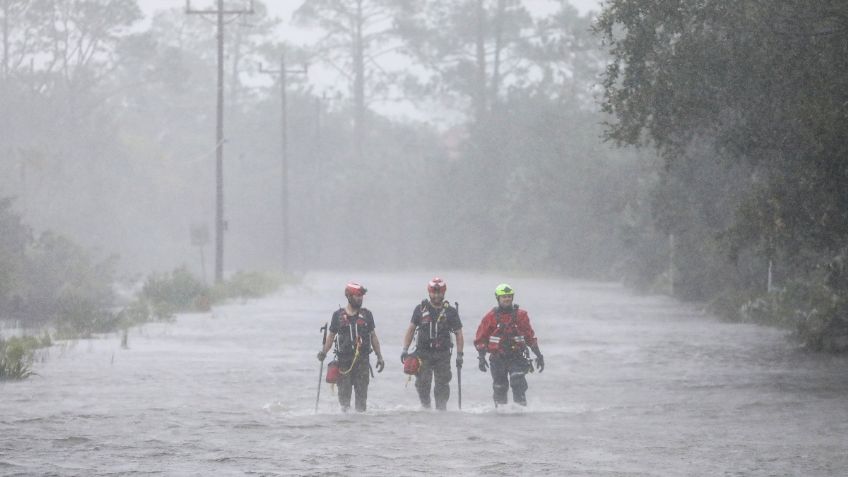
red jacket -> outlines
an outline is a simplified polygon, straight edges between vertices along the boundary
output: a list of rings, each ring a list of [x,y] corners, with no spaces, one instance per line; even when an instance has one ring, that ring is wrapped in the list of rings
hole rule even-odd
[[[526,311],[522,309],[516,309],[515,312],[495,307],[486,314],[478,327],[474,342],[475,348],[479,351],[484,350],[494,354],[500,354],[510,352],[522,352],[527,347],[536,347],[537,341],[533,328],[530,324],[529,317]]]

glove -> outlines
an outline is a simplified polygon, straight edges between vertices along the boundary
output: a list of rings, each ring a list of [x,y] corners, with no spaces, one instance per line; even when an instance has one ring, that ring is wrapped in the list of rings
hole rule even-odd
[[[535,360],[535,363],[539,373],[542,373],[544,369],[545,365],[544,361],[544,357],[540,354],[539,356],[538,354]]]
[[[478,358],[478,367],[481,372],[485,372],[487,371],[489,366],[484,355],[481,354]]]
[[[382,358],[380,357],[379,356],[375,367],[376,367],[377,370],[379,374],[380,373],[383,371],[385,364]]]
[[[457,369],[462,368],[463,362],[463,353],[458,351],[456,361],[456,367],[459,368]]]
[[[322,350],[318,352],[317,357],[319,361],[324,361],[324,360],[326,357],[326,352],[325,352]]]
[[[409,353],[407,351],[403,351],[400,358],[402,363],[404,363],[405,359],[409,356]]]

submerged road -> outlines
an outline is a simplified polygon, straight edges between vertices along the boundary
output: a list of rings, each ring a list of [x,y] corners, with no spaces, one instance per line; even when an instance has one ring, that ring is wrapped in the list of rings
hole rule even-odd
[[[22,382],[0,383],[0,475],[504,475],[668,476],[673,475],[848,476],[848,359],[808,354],[797,350],[778,329],[724,322],[667,298],[637,296],[617,285],[445,271],[449,301],[458,301],[465,328],[467,364],[463,372],[463,409],[457,410],[455,378],[448,412],[420,411],[413,384],[407,382],[399,361],[401,339],[414,305],[425,298],[430,273],[323,273],[308,274],[303,285],[265,299],[216,307],[212,313],[180,315],[174,323],[153,323],[130,331],[128,349],[121,349],[119,335],[57,344],[35,368],[38,375]],[[324,384],[318,414],[314,413],[319,367],[320,328],[343,301],[342,287],[352,279],[370,288],[364,305],[373,311],[388,367],[372,380],[366,414],[340,414],[333,390]],[[517,289],[516,302],[528,310],[547,363],[545,373],[529,375],[528,407],[493,408],[489,375],[478,372],[471,343],[480,318],[494,304],[493,289],[504,280]]]

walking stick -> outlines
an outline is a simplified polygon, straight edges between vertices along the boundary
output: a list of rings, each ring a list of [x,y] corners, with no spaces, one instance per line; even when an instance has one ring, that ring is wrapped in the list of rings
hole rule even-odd
[[[461,411],[462,396],[461,377],[461,366],[457,365],[457,373],[458,395],[458,407]],[[455,306],[457,310],[457,316],[459,312],[459,306],[458,302],[455,302]]]
[[[457,375],[458,381],[457,379],[458,387],[458,407],[461,411],[462,398],[461,373],[461,366],[457,366]]]
[[[317,414],[319,403],[320,397],[321,381],[323,374],[323,359],[320,363],[320,367],[318,379],[318,386],[315,407],[315,411]],[[319,331],[323,331],[322,345],[321,350],[323,351],[325,344],[327,335],[327,331],[328,327],[326,322],[325,325],[320,328]]]

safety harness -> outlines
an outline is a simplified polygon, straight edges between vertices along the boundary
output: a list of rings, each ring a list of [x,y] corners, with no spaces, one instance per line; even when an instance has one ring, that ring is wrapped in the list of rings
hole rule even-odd
[[[364,322],[359,312],[351,317],[344,308],[340,308],[341,314],[339,320],[340,332],[336,335],[335,346],[335,353],[338,355],[353,352],[353,359],[350,366],[347,370],[339,370],[340,374],[345,375],[349,374],[356,364],[362,353],[364,343],[366,339],[370,342],[370,331],[366,326],[365,333],[360,333],[360,321]],[[344,330],[342,327],[348,327]]]
[[[366,348],[365,353],[369,352],[370,338],[370,334],[371,330],[366,326],[366,322],[360,312],[353,316],[349,315],[344,308],[340,308],[339,327],[339,331],[336,336],[336,354],[347,354],[354,353],[358,347],[365,346]]]
[[[357,343],[356,348],[352,362],[350,367],[346,370],[339,370],[340,374],[345,375],[349,374],[357,362],[360,355],[361,343],[361,339],[357,339]]]
[[[421,317],[419,324],[416,328],[416,334],[418,338],[416,348],[436,349],[436,350],[451,346],[449,334],[440,337],[440,326],[443,326],[446,319],[446,315],[447,311],[450,307],[450,303],[445,300],[436,319],[431,319],[430,306],[427,300],[421,302]],[[426,335],[422,337],[421,332],[425,332],[425,323],[426,325]]]
[[[506,319],[502,319],[499,307],[494,307],[492,311],[494,314],[497,324],[497,328],[488,339],[488,349],[490,353],[511,353],[520,352],[525,355],[527,349],[524,335],[520,333],[517,324],[517,315],[518,305],[514,305]]]

